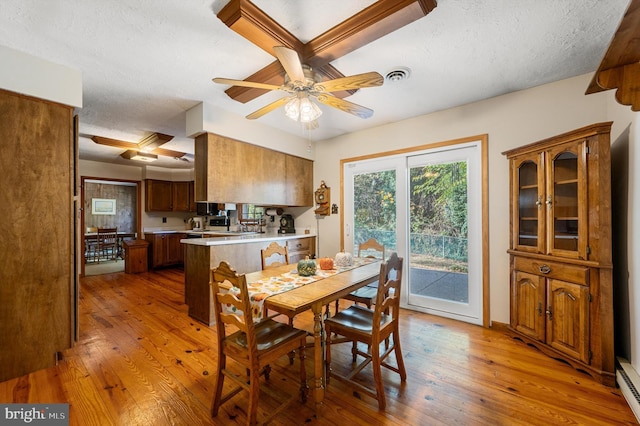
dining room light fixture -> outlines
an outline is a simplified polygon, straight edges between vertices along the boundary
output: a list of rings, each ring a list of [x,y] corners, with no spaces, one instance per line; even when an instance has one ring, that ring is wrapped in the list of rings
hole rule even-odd
[[[303,123],[311,123],[318,119],[322,114],[322,110],[310,100],[308,94],[303,91],[297,93],[297,95],[284,105],[285,115],[291,119]]]

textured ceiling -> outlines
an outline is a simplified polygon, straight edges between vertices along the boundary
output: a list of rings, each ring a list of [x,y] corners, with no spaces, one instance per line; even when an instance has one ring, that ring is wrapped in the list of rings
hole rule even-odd
[[[193,140],[185,136],[185,111],[203,101],[234,114],[245,116],[279,97],[281,93],[270,93],[244,104],[232,100],[223,92],[228,87],[211,83],[213,77],[243,79],[272,62],[273,57],[229,29],[216,16],[227,0],[1,0],[0,5],[0,44],[61,64],[81,70],[83,77],[83,107],[79,112],[81,135],[95,135],[137,142],[153,131],[176,136],[164,148],[193,153]],[[360,91],[347,99],[375,110],[372,118],[364,120],[324,106],[319,128],[311,132],[312,139],[317,141],[358,130],[408,118],[595,71],[628,5],[628,0],[438,0],[438,6],[428,15],[333,62],[334,66],[346,76],[375,70],[383,75],[398,66],[409,67],[411,74],[409,80]],[[253,0],[255,4],[302,41],[306,42],[374,2],[361,0]],[[99,146],[86,138],[81,138],[81,158],[125,163],[119,156],[123,149]],[[302,137],[307,134],[277,109],[258,120],[262,123]],[[186,162],[167,159],[153,164],[168,167],[191,167]]]

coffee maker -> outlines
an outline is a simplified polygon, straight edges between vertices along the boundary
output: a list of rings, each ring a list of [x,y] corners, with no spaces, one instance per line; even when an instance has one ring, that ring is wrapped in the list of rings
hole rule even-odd
[[[204,225],[204,221],[202,217],[196,217],[198,216],[191,218],[192,225],[192,229],[195,230],[203,230],[204,228],[203,223]]]

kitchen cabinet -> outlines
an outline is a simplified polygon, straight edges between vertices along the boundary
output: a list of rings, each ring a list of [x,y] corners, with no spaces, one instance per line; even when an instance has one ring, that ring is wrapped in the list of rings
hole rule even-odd
[[[184,263],[184,252],[180,240],[186,238],[186,233],[145,233],[145,240],[149,242],[149,265],[153,268],[182,264]]]
[[[286,188],[285,195],[286,197],[284,205],[291,206],[314,206],[314,191],[312,185],[307,184],[313,181],[313,161],[290,155],[286,155],[285,160],[285,184]]]
[[[170,212],[168,211],[190,212],[195,211],[195,201],[193,187],[193,182],[183,181],[185,182],[178,182],[150,179],[145,179],[145,211]]]
[[[219,201],[276,206],[313,206],[313,162],[305,159],[206,132],[195,139],[195,174],[196,200]]]
[[[79,217],[77,149],[77,125],[73,107],[0,89],[0,139],[2,146],[0,161],[0,187],[3,193],[3,200],[0,204],[1,229],[0,252],[2,263],[0,270],[0,321],[2,328],[0,343],[0,382],[53,366],[65,350],[72,347],[77,331],[78,272],[75,267],[80,256],[76,221]],[[35,227],[32,220],[26,220],[26,213],[35,211],[36,205],[44,207],[44,213],[39,215]]]
[[[296,264],[300,260],[305,259],[307,256],[312,259],[315,255],[315,237],[308,237],[306,238],[300,238],[287,240],[287,245],[289,253],[289,264]]]
[[[510,245],[510,328],[516,336],[551,356],[564,360],[575,368],[587,372],[602,383],[613,386],[615,382],[614,370],[610,187],[611,176],[609,123],[596,124],[505,152],[510,162],[510,208],[511,222]]]

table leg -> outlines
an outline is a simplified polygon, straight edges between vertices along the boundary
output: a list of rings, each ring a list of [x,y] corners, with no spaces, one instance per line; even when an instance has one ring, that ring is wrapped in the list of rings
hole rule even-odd
[[[315,381],[314,386],[314,394],[316,409],[316,415],[320,415],[321,408],[324,397],[324,387],[325,379],[324,375],[325,369],[324,344],[324,332],[322,310],[322,305],[318,310],[314,310],[314,376]]]

